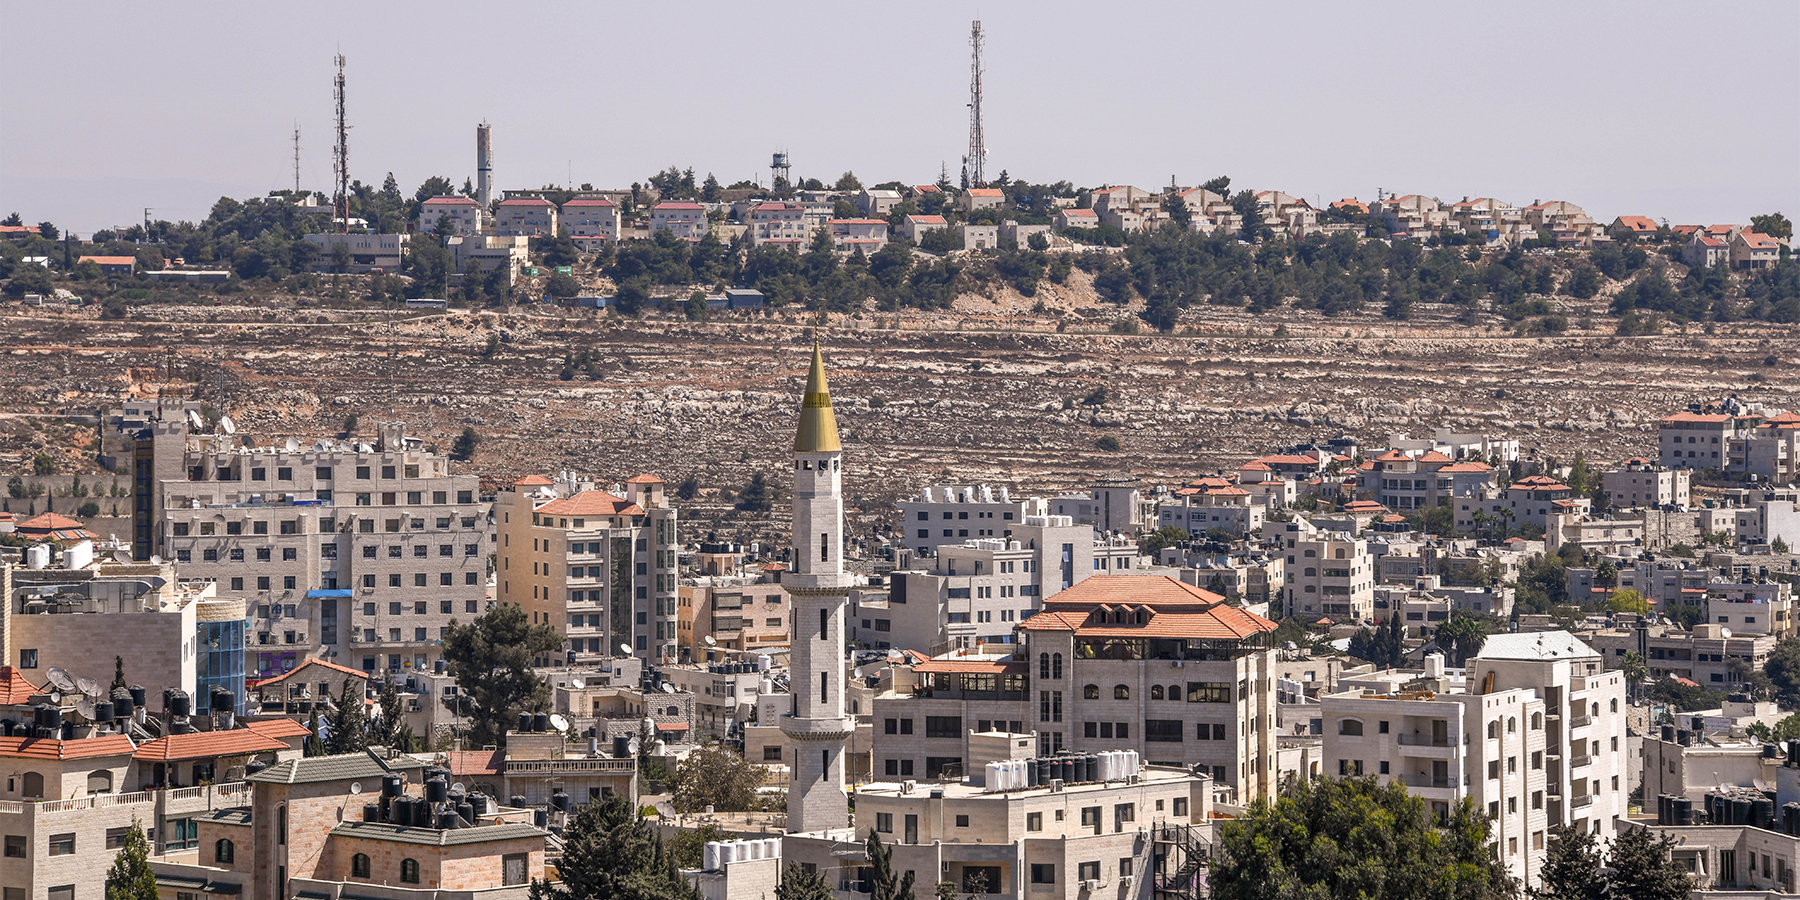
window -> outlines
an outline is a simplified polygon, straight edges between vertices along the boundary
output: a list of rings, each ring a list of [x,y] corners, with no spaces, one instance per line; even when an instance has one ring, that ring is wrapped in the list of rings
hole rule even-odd
[[[25,669],[34,669],[38,667],[38,656],[36,648],[20,649],[20,668]]]
[[[1098,861],[1090,861],[1078,863],[1078,879],[1083,881],[1090,880],[1098,880],[1100,876],[1100,865]]]
[[[1030,869],[1030,879],[1032,884],[1055,884],[1055,864],[1033,863]]]
[[[876,813],[876,831],[883,833],[892,833],[893,829],[893,818],[892,813]]]
[[[1115,686],[1113,693],[1115,700],[1130,700],[1130,689],[1127,685],[1119,684]]]
[[[419,865],[416,859],[406,858],[401,860],[400,869],[400,879],[402,883],[416,884],[420,882]]]
[[[1182,722],[1178,720],[1157,720],[1145,719],[1144,739],[1147,742],[1181,742],[1183,738]]]
[[[76,836],[74,832],[52,834],[49,838],[49,856],[74,855],[76,848]]]
[[[955,816],[955,827],[964,828],[969,827],[969,816],[965,814],[960,814]]]
[[[26,858],[27,837],[23,835],[6,835],[4,841],[4,858]]]
[[[1100,696],[1100,690],[1098,686],[1093,684],[1083,686],[1083,698],[1086,700],[1098,700]]]
[[[926,716],[926,738],[957,738],[961,736],[961,717],[949,716]]]
[[[1043,812],[1027,813],[1026,831],[1031,832],[1038,832],[1043,830]]]
[[[1352,719],[1344,719],[1339,721],[1338,734],[1342,735],[1357,736],[1362,736],[1364,732],[1363,724],[1360,720]]]
[[[227,839],[219,839],[215,845],[215,863],[228,864],[234,861],[235,848],[233,842]]]
[[[352,877],[361,878],[371,878],[370,858],[364,854],[358,853],[353,856],[351,862],[351,873]]]
[[[1188,814],[1188,797],[1174,797],[1172,808],[1172,814],[1176,816],[1184,816]]]

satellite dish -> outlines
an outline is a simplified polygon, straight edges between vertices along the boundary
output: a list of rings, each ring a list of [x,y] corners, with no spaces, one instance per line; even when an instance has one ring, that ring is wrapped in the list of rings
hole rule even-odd
[[[291,437],[289,437],[285,442],[284,447],[287,452],[294,452],[298,450],[299,444],[297,440]]]
[[[1727,627],[1721,627],[1720,634],[1722,638],[1728,639],[1733,636],[1731,630]]]
[[[101,686],[93,679],[86,676],[78,676],[76,679],[76,684],[80,692],[90,698],[101,696]]]
[[[898,662],[904,659],[904,654],[900,651],[896,649],[889,649],[886,654],[886,659],[891,662]]]
[[[639,752],[641,742],[638,736],[634,735],[629,738],[628,745],[628,752],[634,755]]]
[[[559,714],[552,714],[549,718],[549,722],[552,728],[559,732],[566,732],[570,726],[568,720]]]
[[[229,416],[222,416],[219,423],[220,429],[227,435],[235,434],[236,429],[235,424]]]
[[[91,699],[84,698],[77,702],[76,710],[84,720],[93,721],[95,712],[94,703]]]
[[[362,787],[359,782],[353,782],[349,788],[351,795],[359,795],[362,791]]]
[[[193,410],[188,410],[186,414],[189,421],[190,426],[195,429],[200,429],[204,427],[204,421],[197,411]]]
[[[47,674],[48,682],[64,694],[76,693],[78,688],[74,679],[67,671],[60,667],[49,667]]]
[[[663,682],[660,687],[663,693],[672,694],[676,692],[676,689],[671,683]]]
[[[631,646],[627,643],[621,643],[619,646],[621,653],[626,656],[630,656],[632,653]]]
[[[717,642],[711,635],[703,636],[703,640],[706,645],[710,647],[716,646]]]
[[[584,689],[584,683],[581,679],[577,678],[575,679],[571,679],[570,683],[570,687],[575,690],[579,690]]]

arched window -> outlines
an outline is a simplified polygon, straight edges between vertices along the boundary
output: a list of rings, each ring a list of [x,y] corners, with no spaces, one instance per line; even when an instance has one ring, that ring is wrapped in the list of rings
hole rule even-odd
[[[1591,716],[1596,717],[1600,715],[1600,705],[1596,702],[1591,705]]]
[[[416,884],[420,882],[419,865],[416,859],[410,858],[403,858],[400,865],[400,879],[402,883]]]
[[[215,863],[227,864],[234,863],[235,849],[233,842],[228,839],[219,839],[215,845]]]
[[[1164,699],[1164,688],[1160,685],[1153,685],[1150,690],[1150,699],[1155,700],[1160,700]]]
[[[1307,567],[1304,571],[1304,575],[1308,577],[1316,576],[1317,572],[1316,567]]]
[[[1543,717],[1541,713],[1534,713],[1531,718],[1531,726],[1532,730],[1542,730],[1543,726]]]
[[[276,816],[276,844],[281,845],[287,845],[288,811],[285,805],[277,807]]]
[[[22,795],[27,798],[42,798],[44,794],[44,780],[41,773],[33,772],[25,772],[22,778]]]
[[[1363,724],[1360,720],[1354,719],[1341,719],[1339,723],[1338,733],[1341,735],[1354,736],[1360,736],[1364,734]]]
[[[1088,684],[1083,687],[1083,699],[1088,700],[1098,700],[1100,695],[1099,686],[1092,684]]]
[[[110,793],[113,787],[113,776],[111,770],[97,770],[87,775],[87,790],[89,794]]]
[[[1058,679],[1062,678],[1063,660],[1062,654],[1056,653],[1052,656],[1053,666],[1053,678]]]
[[[1516,727],[1517,723],[1516,718],[1510,716],[1507,720],[1507,733],[1511,734],[1516,732]]]
[[[1490,738],[1499,738],[1499,723],[1498,719],[1493,721],[1489,722],[1487,729],[1487,736]]]
[[[1126,685],[1120,684],[1115,686],[1114,691],[1114,696],[1115,700],[1130,700],[1130,688]]]
[[[370,878],[370,860],[368,856],[364,854],[358,853],[353,856],[351,862],[351,876],[358,878]]]
[[[1168,686],[1166,695],[1168,700],[1175,701],[1180,701],[1184,697],[1180,686],[1173,684]]]
[[[1610,702],[1610,712],[1616,714],[1618,711],[1618,698],[1613,698]]]
[[[1048,653],[1040,653],[1040,679],[1049,679],[1051,676],[1050,671],[1050,657]]]

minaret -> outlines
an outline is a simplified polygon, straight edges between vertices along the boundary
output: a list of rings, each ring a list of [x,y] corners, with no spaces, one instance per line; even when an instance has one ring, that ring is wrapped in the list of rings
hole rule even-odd
[[[846,715],[845,684],[846,611],[851,578],[843,569],[842,451],[819,347],[816,342],[796,436],[793,500],[793,566],[781,579],[792,599],[791,709],[780,725],[793,746],[788,804],[788,832],[797,833],[849,827],[848,800],[843,788],[845,743],[854,729],[854,719]]]

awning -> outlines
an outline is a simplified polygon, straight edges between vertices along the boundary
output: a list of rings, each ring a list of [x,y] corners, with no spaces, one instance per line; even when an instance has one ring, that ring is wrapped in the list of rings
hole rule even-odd
[[[306,595],[309,598],[349,598],[353,597],[353,591],[348,589],[317,589],[313,590],[309,590]]]
[[[685,723],[660,723],[655,726],[656,731],[670,731],[674,732],[685,731],[689,729],[689,725]]]

